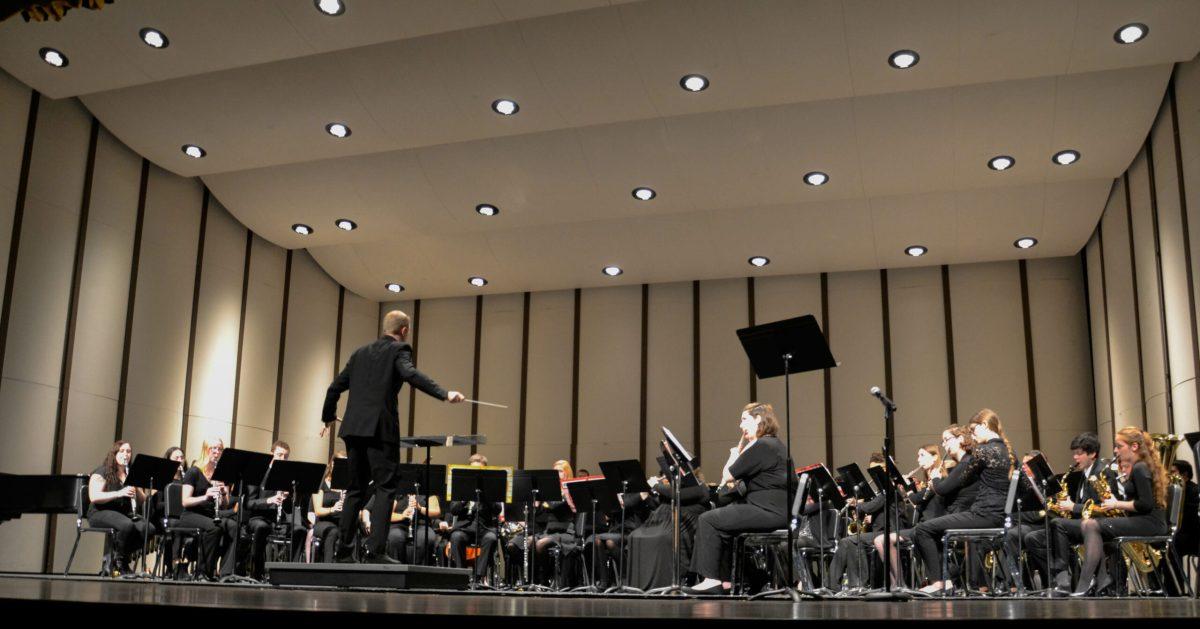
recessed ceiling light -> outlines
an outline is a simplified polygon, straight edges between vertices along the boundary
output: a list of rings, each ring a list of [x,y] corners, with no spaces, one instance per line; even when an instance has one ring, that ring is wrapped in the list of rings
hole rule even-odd
[[[769,258],[762,256],[753,256],[748,259],[749,264],[756,267],[763,267],[769,264],[770,262]]]
[[[624,271],[619,267],[614,265],[610,265],[604,267],[601,272],[608,276],[615,277],[621,275]]]
[[[385,286],[387,290],[394,293],[399,293],[405,290],[403,286],[397,283],[389,283]]]
[[[1020,249],[1030,249],[1038,244],[1038,239],[1031,237],[1022,237],[1013,242],[1014,246]]]
[[[489,204],[478,204],[475,209],[478,214],[489,217],[497,215],[500,211],[496,206]]]
[[[1052,160],[1055,164],[1067,166],[1077,162],[1080,158],[1080,152],[1073,150],[1064,150],[1054,154]]]
[[[334,122],[326,125],[325,130],[331,135],[338,138],[344,138],[351,135],[351,131],[349,127],[342,123]]]
[[[697,74],[684,75],[680,80],[680,86],[685,90],[691,92],[699,92],[705,90],[709,85],[709,80],[704,76]]]
[[[830,177],[825,173],[817,171],[806,173],[803,178],[806,184],[813,186],[821,186],[827,183]]]
[[[303,224],[297,223],[292,225],[291,229],[296,233],[302,235],[308,235],[312,234],[314,230],[310,226]]]
[[[469,283],[473,286],[478,287],[482,287],[488,284],[488,282],[485,278],[478,276],[474,276],[469,278]]]
[[[190,157],[197,159],[205,157],[207,153],[204,149],[196,145],[186,144],[181,147],[181,151]]]
[[[907,69],[913,67],[919,62],[920,58],[919,54],[912,50],[900,50],[891,54],[888,59],[888,63],[894,68],[899,69]]]
[[[357,224],[353,221],[349,219],[342,218],[335,221],[335,226],[339,229],[346,231],[352,231],[357,228]]]
[[[155,28],[145,27],[139,30],[139,36],[144,43],[152,48],[161,49],[169,46],[169,40],[166,35]]]
[[[1008,170],[1015,164],[1015,160],[1013,157],[1005,155],[1000,155],[990,159],[988,162],[988,167],[993,170],[1000,171]]]
[[[1114,34],[1114,40],[1118,43],[1123,45],[1136,43],[1144,38],[1148,33],[1149,29],[1145,24],[1139,23],[1130,23],[1119,28]]]
[[[62,53],[54,48],[44,47],[39,50],[39,57],[52,66],[60,68],[65,67],[69,64],[68,58]]]
[[[639,200],[646,201],[656,198],[656,193],[653,189],[646,187],[639,187],[632,190],[632,195]]]
[[[314,4],[320,12],[328,16],[341,16],[345,11],[345,4],[340,0],[314,0]]]
[[[922,256],[926,254],[928,250],[925,246],[917,245],[913,245],[906,248],[905,251],[906,254],[912,257],[918,257]]]
[[[514,101],[506,99],[500,99],[493,102],[491,106],[496,113],[507,116],[516,114],[520,108],[518,104]]]

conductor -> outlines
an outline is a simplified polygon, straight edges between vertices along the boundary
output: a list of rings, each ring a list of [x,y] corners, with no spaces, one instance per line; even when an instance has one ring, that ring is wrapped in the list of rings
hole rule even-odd
[[[364,561],[372,563],[398,563],[385,553],[388,524],[397,487],[396,471],[399,460],[400,429],[397,408],[398,395],[404,382],[438,399],[457,404],[465,399],[461,393],[444,389],[414,367],[412,360],[412,347],[406,341],[410,328],[409,316],[400,311],[391,311],[384,316],[383,337],[357,349],[328,389],[322,412],[321,438],[326,436],[332,422],[336,421],[337,403],[343,391],[350,390],[349,400],[339,433],[346,445],[351,483],[345,498],[339,526],[340,534],[336,557],[338,562],[351,562],[354,538],[361,508],[366,501],[368,485],[374,482],[374,496],[370,516],[371,528]]]

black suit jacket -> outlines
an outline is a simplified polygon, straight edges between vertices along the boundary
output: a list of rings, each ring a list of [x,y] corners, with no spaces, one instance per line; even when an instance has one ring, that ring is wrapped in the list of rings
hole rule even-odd
[[[415,368],[412,362],[412,345],[384,336],[356,350],[328,389],[322,413],[322,421],[328,423],[335,420],[338,400],[342,392],[349,389],[350,396],[339,434],[344,439],[348,437],[377,438],[387,444],[398,444],[400,436],[397,402],[401,387],[405,382],[438,399],[445,400],[448,392]]]

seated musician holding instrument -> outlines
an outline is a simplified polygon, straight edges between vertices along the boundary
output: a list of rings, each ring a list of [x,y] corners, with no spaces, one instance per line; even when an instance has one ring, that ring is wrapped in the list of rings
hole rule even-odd
[[[213,437],[201,441],[199,453],[182,479],[182,501],[184,512],[180,519],[180,526],[197,528],[202,531],[200,564],[203,569],[201,578],[212,579],[217,571],[218,556],[223,553],[220,569],[220,577],[232,575],[234,571],[234,555],[238,532],[236,521],[230,517],[223,517],[221,509],[230,507],[230,492],[223,482],[210,480],[224,449],[223,438]]]
[[[555,567],[550,556],[550,550],[557,547],[563,551],[559,567],[567,573],[571,573],[569,562],[576,560],[575,525],[575,512],[573,503],[564,483],[575,477],[570,463],[565,460],[557,460],[552,467],[558,472],[561,492],[563,499],[555,501],[545,501],[537,503],[534,515],[537,533],[529,552],[536,553],[536,565],[539,575],[529,575],[532,582],[545,582],[553,572]],[[516,535],[506,543],[505,549],[507,561],[510,566],[523,566],[526,541],[527,531]]]
[[[330,563],[334,561],[339,537],[339,524],[345,498],[345,490],[332,490],[331,485],[334,463],[335,459],[346,459],[345,450],[338,450],[329,461],[319,492],[313,495],[311,503],[313,524],[310,535],[313,540],[318,540],[322,555],[321,560]],[[315,561],[317,557],[312,557],[310,552],[310,561]]]
[[[779,423],[770,404],[755,402],[747,405],[741,414],[739,424],[741,438],[738,445],[731,449],[731,455],[723,471],[721,484],[736,495],[732,503],[704,513],[699,517],[691,570],[704,578],[688,591],[698,594],[720,593],[729,588],[729,555],[733,537],[742,532],[772,531],[786,526],[787,500],[787,485],[790,474],[785,445],[778,439]]]
[[[122,574],[130,572],[130,556],[141,549],[149,524],[138,515],[140,506],[147,498],[145,491],[131,486],[124,485],[132,458],[132,448],[128,441],[119,440],[114,443],[101,464],[90,475],[88,487],[89,507],[87,518],[92,526],[114,528],[112,555],[108,570]]]
[[[288,491],[268,491],[263,489],[261,483],[257,485],[246,485],[246,512],[243,517],[248,518],[246,526],[251,538],[251,577],[263,579],[266,544],[269,535],[277,527],[281,527],[290,532],[292,539],[293,561],[298,558],[303,548],[303,540],[306,534],[304,522],[292,522],[293,503]],[[290,445],[280,439],[271,446],[272,461],[288,460],[290,453]]]
[[[435,528],[442,513],[438,496],[429,496],[429,508],[426,508],[426,497],[411,495],[398,495],[393,507],[386,545],[387,555],[403,563],[428,565],[432,544],[436,536]]]
[[[1080,520],[1055,519],[1053,532],[1055,536],[1056,554],[1066,556],[1071,542],[1082,542],[1084,546],[1084,559],[1077,584],[1071,596],[1086,596],[1102,591],[1108,584],[1106,579],[1097,579],[1097,572],[1105,553],[1105,542],[1119,536],[1141,536],[1164,535],[1167,531],[1165,511],[1166,507],[1167,476],[1154,442],[1149,434],[1135,427],[1125,427],[1117,433],[1114,440],[1114,460],[1122,474],[1116,485],[1110,484],[1104,475],[1095,476],[1099,485],[1107,485],[1096,490],[1107,489],[1107,496],[1101,496],[1102,501],[1085,510]]]
[[[449,532],[450,545],[449,549],[452,566],[461,568],[467,566],[467,545],[476,545],[480,548],[475,564],[474,577],[476,582],[481,582],[488,573],[498,540],[498,519],[504,503],[484,503],[478,504],[474,501],[452,501],[447,508],[454,520],[452,524],[444,522],[440,524],[440,530]],[[487,466],[487,457],[481,454],[472,454],[469,459],[470,466]]]

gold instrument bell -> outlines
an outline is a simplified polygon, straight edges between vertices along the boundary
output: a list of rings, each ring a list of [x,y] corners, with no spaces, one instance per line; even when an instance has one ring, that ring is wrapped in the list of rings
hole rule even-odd
[[[1173,468],[1178,446],[1184,439],[1181,435],[1160,433],[1154,433],[1150,436],[1156,447],[1160,461],[1165,470],[1169,470],[1168,477],[1168,484],[1182,486],[1184,480]],[[1143,574],[1154,571],[1162,558],[1161,552],[1142,542],[1125,543],[1122,549],[1130,566]]]

